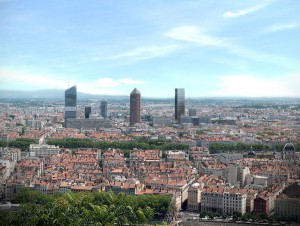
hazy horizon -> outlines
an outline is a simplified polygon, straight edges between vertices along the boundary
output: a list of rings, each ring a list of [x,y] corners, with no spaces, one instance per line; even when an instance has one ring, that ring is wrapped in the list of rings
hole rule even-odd
[[[24,90],[6,90],[0,89],[0,98],[13,98],[11,99],[20,98],[38,98],[45,99],[47,98],[64,99],[64,91],[66,90],[60,89],[48,89]],[[185,99],[226,99],[230,100],[241,99],[251,99],[255,100],[266,99],[278,100],[283,99],[293,99],[300,100],[300,97],[286,97],[282,96],[274,97],[259,96],[261,97],[241,96],[186,96]],[[77,94],[78,98],[89,98],[108,97],[113,98],[115,97],[119,98],[123,97],[130,98],[130,93],[122,95],[116,94],[94,94],[83,92],[77,90]],[[175,95],[174,91],[174,95],[166,96],[144,96],[142,92],[140,97],[148,99],[174,99]],[[49,95],[49,97],[46,96]]]
[[[33,91],[39,89],[66,89],[70,86],[77,85],[77,91],[99,95],[128,95],[134,88],[138,88],[144,97],[173,97],[175,88],[185,88],[186,97],[300,97],[300,10],[300,2],[292,0],[215,1],[193,0],[141,1],[127,0],[120,2],[112,2],[91,0],[87,2],[77,0],[71,1],[42,1],[0,0],[0,89]]]

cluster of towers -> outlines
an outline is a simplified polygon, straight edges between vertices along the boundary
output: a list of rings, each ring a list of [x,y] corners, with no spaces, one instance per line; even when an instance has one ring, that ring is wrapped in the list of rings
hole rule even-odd
[[[141,94],[136,88],[131,92],[130,97],[130,125],[134,125],[136,123],[140,123],[140,119],[141,119],[140,115],[141,109]],[[176,88],[175,91],[175,119],[179,121],[180,121],[181,116],[184,116],[185,114],[185,89],[183,88]]]
[[[77,107],[77,89],[75,85],[65,91],[65,123],[68,121],[66,120],[71,118],[76,119]],[[141,93],[135,88],[130,95],[130,125],[133,125],[137,123],[140,123],[141,119]],[[182,88],[175,88],[175,119],[179,121],[181,116],[185,116],[185,90]],[[106,100],[102,100],[100,108],[101,115],[105,120],[108,115],[107,108],[108,104]],[[85,107],[85,119],[89,118],[91,111],[91,107]]]
[[[72,87],[66,90],[65,91],[65,125],[67,128],[67,119],[76,119],[77,117],[77,88],[76,86],[72,86]],[[107,100],[102,100],[101,103],[100,107],[100,111],[102,118],[106,119],[108,117],[108,113],[107,109],[108,104]],[[89,107],[85,107],[84,116],[85,114],[85,119],[89,119],[92,111],[91,107],[87,106]]]

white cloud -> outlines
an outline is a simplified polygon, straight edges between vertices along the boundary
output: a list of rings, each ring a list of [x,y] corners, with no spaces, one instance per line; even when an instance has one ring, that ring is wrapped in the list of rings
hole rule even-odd
[[[195,44],[199,46],[210,46],[219,48],[236,55],[248,58],[253,60],[265,62],[274,63],[290,68],[298,68],[298,62],[292,59],[285,57],[278,56],[262,52],[257,51],[250,49],[237,45],[228,39],[215,37],[207,34],[205,31],[194,26],[184,26],[180,27],[174,28],[165,34],[166,36],[175,40],[183,41]]]
[[[225,42],[225,40],[206,35],[204,31],[194,26],[180,26],[182,27],[178,27],[171,30],[165,34],[166,36],[176,40],[178,40],[196,43],[200,45],[209,46],[216,46],[221,47]]]
[[[248,14],[262,9],[268,6],[274,2],[275,1],[268,0],[270,1],[266,1],[261,4],[244,9],[238,10],[236,12],[228,11],[223,14],[223,17],[236,17],[243,16]]]
[[[106,58],[107,59],[114,59],[112,60],[118,59],[122,59],[128,61],[136,61],[154,58],[161,57],[165,56],[177,50],[179,46],[177,45],[167,45],[163,46],[151,46],[140,48],[134,49],[134,50],[122,53]]]
[[[138,80],[134,80],[129,78],[123,78],[125,79],[120,79],[116,81],[122,84],[129,85],[142,84],[146,82],[144,81]]]
[[[27,72],[23,72],[17,71],[12,70],[0,69],[0,77],[2,82],[5,83],[10,83],[12,87],[10,89],[14,88],[14,84],[22,84],[30,87],[33,86],[39,88],[48,87],[61,89],[59,88],[65,88],[67,81],[63,79],[57,79],[50,76],[32,74]],[[5,87],[1,85],[2,90],[3,89],[8,88],[10,87]]]
[[[38,75],[25,72],[21,72],[10,70],[0,69],[0,74],[1,84],[0,89],[15,89],[21,87],[20,89],[28,90],[41,89],[65,89],[68,87],[68,83],[67,78],[61,77],[54,77],[43,75]],[[143,84],[145,83],[145,81],[129,78],[115,79],[106,77],[104,78],[99,78],[95,80],[89,79],[85,79],[84,82],[77,82],[78,91],[93,94],[113,94],[122,95],[126,94],[121,91],[123,86]],[[69,82],[74,82],[73,78],[72,81]]]
[[[270,33],[284,30],[288,30],[296,28],[300,26],[300,24],[295,22],[287,24],[281,24],[273,25],[265,29],[264,33]]]
[[[299,74],[272,78],[261,78],[257,76],[249,75],[239,75],[225,76],[221,77],[218,81],[218,87],[216,91],[213,91],[208,94],[210,96],[225,96],[232,97],[230,96],[251,97],[300,97],[300,92],[299,88],[300,84],[300,72]]]
[[[109,88],[119,86],[120,84],[116,81],[111,78],[100,78],[98,79],[93,83],[90,85],[96,86],[100,88]]]

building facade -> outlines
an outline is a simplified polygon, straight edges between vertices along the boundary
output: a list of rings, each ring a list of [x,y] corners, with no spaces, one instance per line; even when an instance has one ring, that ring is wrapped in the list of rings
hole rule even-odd
[[[223,193],[223,214],[232,214],[235,212],[241,212],[242,214],[246,213],[246,203],[247,195],[246,193],[236,192],[233,190],[229,190]]]
[[[189,111],[189,115],[190,117],[195,116],[196,116],[196,109],[194,108],[190,108]]]
[[[30,156],[37,157],[50,157],[50,156],[59,154],[61,150],[60,149],[58,146],[53,145],[49,145],[43,144],[44,145],[34,144],[30,144],[29,151],[30,149]]]
[[[76,118],[77,108],[77,90],[76,86],[73,86],[65,91],[65,127],[67,127],[66,119],[72,118]]]
[[[101,116],[105,119],[107,118],[108,114],[108,104],[107,100],[103,100],[102,99],[100,108],[101,114]]]
[[[139,91],[136,88],[131,92],[130,97],[130,125],[134,125],[136,123],[140,123],[141,118],[140,113],[141,109],[141,95]]]
[[[89,119],[90,117],[91,111],[91,107],[85,107],[85,119]]]
[[[183,88],[176,88],[175,91],[175,119],[179,121],[181,116],[184,116],[185,114],[185,89]]]
[[[188,202],[187,207],[188,205],[188,210],[192,211],[196,211],[198,212],[200,208],[201,194],[200,184],[199,183],[195,183],[189,187],[188,192]]]

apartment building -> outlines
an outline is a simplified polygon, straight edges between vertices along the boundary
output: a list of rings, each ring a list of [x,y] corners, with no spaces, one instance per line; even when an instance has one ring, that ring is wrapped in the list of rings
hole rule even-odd
[[[192,211],[196,211],[198,212],[200,208],[201,194],[201,187],[199,183],[193,183],[188,189],[188,199],[187,203],[188,210]]]
[[[223,197],[224,187],[216,187],[214,188],[208,188],[203,190],[201,194],[201,211],[205,211],[207,212],[209,211],[214,213],[221,214],[223,213]]]
[[[246,211],[246,204],[247,194],[240,191],[232,190],[226,190],[223,194],[223,214],[230,215],[234,213],[235,212],[241,212],[243,215]]]

